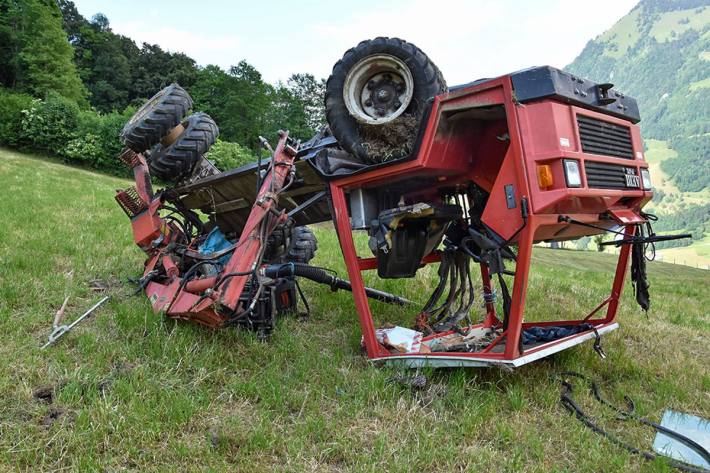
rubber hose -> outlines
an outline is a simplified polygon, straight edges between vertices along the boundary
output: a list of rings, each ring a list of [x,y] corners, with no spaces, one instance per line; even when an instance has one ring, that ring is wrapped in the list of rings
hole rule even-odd
[[[340,289],[352,292],[352,286],[350,281],[339,278],[324,269],[308,265],[295,263],[287,263],[283,264],[273,264],[264,268],[264,275],[271,278],[294,276],[302,277],[318,283],[328,285],[334,290]],[[365,288],[366,295],[370,298],[384,302],[401,305],[406,305],[412,303],[408,299],[382,291],[366,287]]]

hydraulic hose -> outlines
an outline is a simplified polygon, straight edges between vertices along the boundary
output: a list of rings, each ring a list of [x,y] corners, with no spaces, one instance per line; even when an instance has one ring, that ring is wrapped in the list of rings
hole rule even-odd
[[[352,292],[352,286],[349,280],[339,278],[326,269],[298,263],[286,263],[282,264],[271,264],[263,269],[264,276],[271,278],[294,276],[302,277],[318,283],[330,286],[332,290],[336,290],[340,289]],[[364,287],[367,297],[384,302],[393,304],[402,305],[410,304],[413,302],[408,299],[375,289]]]

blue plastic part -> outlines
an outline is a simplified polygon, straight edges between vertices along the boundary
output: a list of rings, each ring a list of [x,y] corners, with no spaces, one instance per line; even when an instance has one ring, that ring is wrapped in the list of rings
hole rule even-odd
[[[219,229],[218,227],[215,227],[208,235],[203,244],[199,246],[198,251],[202,254],[207,255],[229,248],[232,244]],[[231,252],[217,259],[220,263],[225,264],[231,256]]]

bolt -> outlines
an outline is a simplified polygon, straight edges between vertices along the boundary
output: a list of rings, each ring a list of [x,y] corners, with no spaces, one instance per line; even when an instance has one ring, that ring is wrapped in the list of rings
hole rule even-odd
[[[399,100],[395,100],[394,104],[393,104],[395,108],[396,109],[397,109],[402,105],[400,101]]]
[[[373,103],[371,99],[367,99],[365,102],[365,104],[367,107],[371,107],[373,104]]]
[[[389,90],[385,89],[380,89],[377,93],[377,99],[382,102],[385,102],[391,99],[391,94]]]
[[[404,92],[405,90],[405,85],[400,83],[395,86],[396,91],[400,94]]]

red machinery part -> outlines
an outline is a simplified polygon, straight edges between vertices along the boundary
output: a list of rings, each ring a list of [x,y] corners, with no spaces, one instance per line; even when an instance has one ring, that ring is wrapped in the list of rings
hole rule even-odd
[[[559,221],[562,215],[571,216],[577,221],[607,228],[622,224],[628,237],[634,234],[636,224],[645,220],[640,215],[640,209],[653,195],[641,189],[594,189],[589,187],[583,174],[583,183],[578,189],[566,186],[562,162],[566,158],[579,160],[582,171],[586,161],[633,167],[636,171],[647,166],[637,152],[635,160],[583,153],[575,122],[576,115],[581,114],[629,127],[634,150],[642,150],[638,127],[626,121],[566,104],[548,100],[523,105],[515,101],[509,76],[499,78],[439,96],[435,99],[418,153],[414,159],[335,180],[330,183],[336,229],[348,271],[368,357],[372,360],[415,366],[484,366],[499,364],[518,366],[555,352],[616,328],[615,318],[629,260],[630,245],[623,246],[620,253],[610,295],[588,314],[572,320],[525,323],[524,319],[526,295],[533,245],[537,241],[552,239],[568,239],[590,234],[589,228]],[[397,182],[424,177],[431,177],[431,189],[416,189],[422,195],[436,191],[440,187],[465,187],[471,181],[490,193],[482,217],[482,222],[499,235],[517,244],[518,250],[507,329],[485,348],[476,352],[447,352],[391,353],[377,341],[371,310],[365,293],[361,271],[374,269],[374,262],[358,257],[353,240],[346,195],[357,189],[392,185]],[[591,322],[595,329],[522,350],[520,341],[524,329],[535,326],[577,325]],[[493,303],[487,301],[485,321],[470,328],[487,328],[501,325]],[[548,164],[553,171],[552,186],[538,186],[536,168],[537,164]],[[477,120],[481,110],[497,109],[501,118],[496,120]],[[481,273],[484,290],[490,294],[492,286],[487,266],[481,264]],[[521,211],[522,201],[530,202],[527,219]],[[434,253],[424,258],[422,264],[434,263],[437,259]],[[593,318],[603,307],[607,307],[605,317]],[[443,337],[449,333],[438,333],[424,339]],[[614,219],[602,219],[603,214]]]
[[[278,195],[292,170],[296,152],[288,143],[288,132],[280,132],[280,139],[274,153],[270,170],[265,176],[257,198],[234,251],[219,278],[213,277],[192,280],[183,284],[178,268],[164,251],[170,242],[172,229],[158,213],[162,205],[161,196],[154,197],[150,188],[150,179],[145,161],[141,155],[127,161],[133,168],[138,191],[130,197],[138,202],[131,204],[144,210],[131,218],[135,242],[151,256],[146,265],[144,277],[152,272],[159,260],[169,279],[167,283],[149,282],[146,287],[146,292],[156,312],[164,312],[170,317],[189,320],[212,327],[220,327],[234,314],[246,309],[239,306],[242,293],[247,282],[253,275],[265,242],[264,237],[268,237],[276,226],[287,219],[285,212],[278,210]],[[259,235],[259,229],[267,216],[275,216],[271,221],[264,235]],[[126,199],[125,192],[119,191],[116,198],[123,207],[122,200]]]

